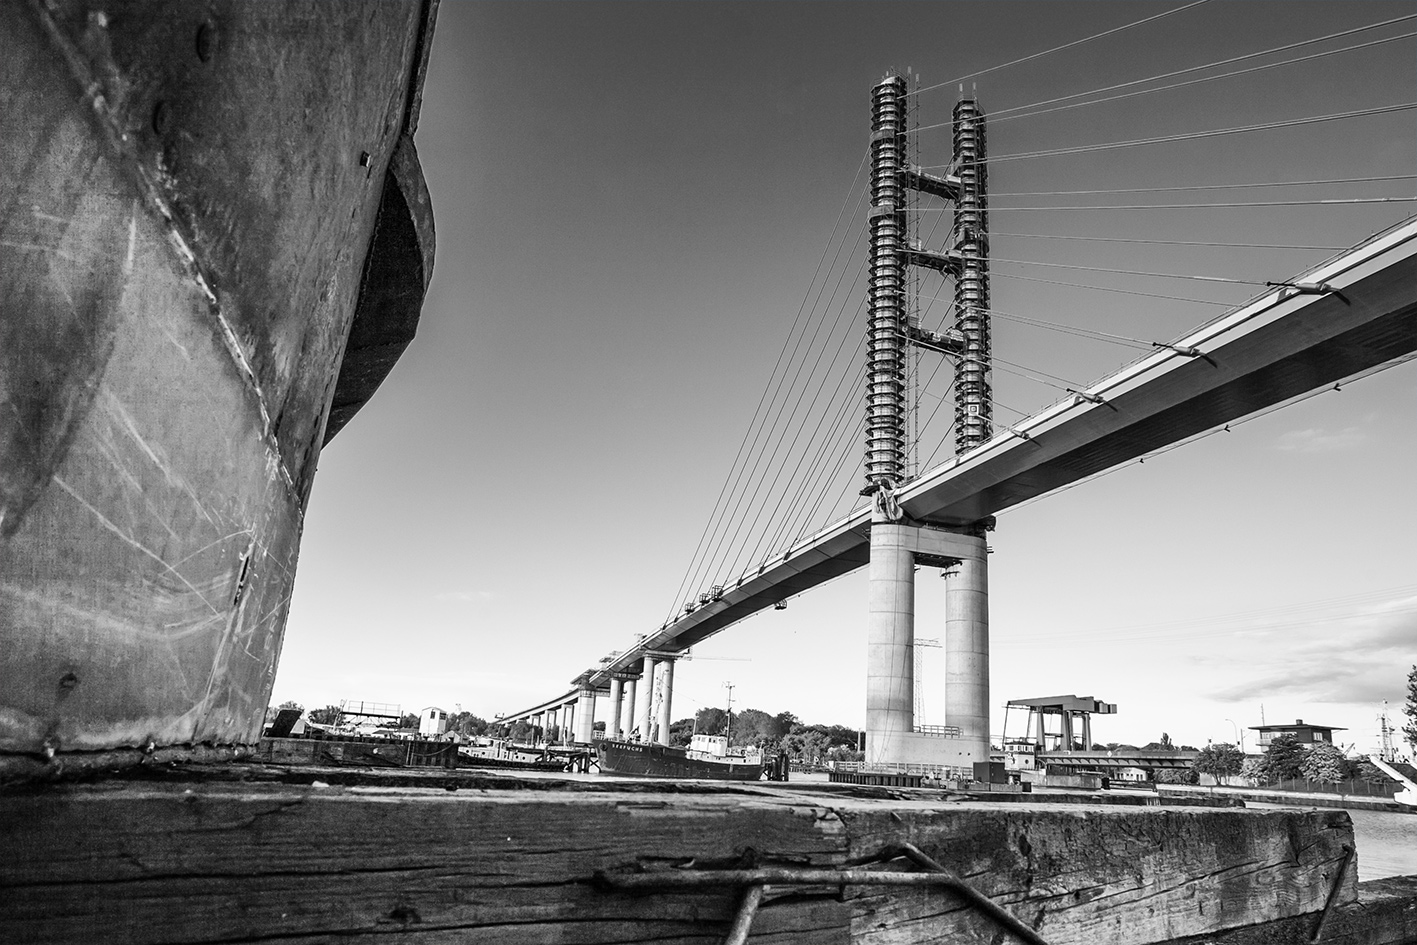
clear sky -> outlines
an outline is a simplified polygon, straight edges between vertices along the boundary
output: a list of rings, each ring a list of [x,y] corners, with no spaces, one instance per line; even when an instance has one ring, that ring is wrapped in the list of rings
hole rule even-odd
[[[841,210],[867,144],[871,87],[891,68],[940,84],[1181,6],[1177,3],[473,3],[445,0],[440,9],[417,142],[437,216],[437,263],[417,338],[376,396],[321,455],[274,699],[315,706],[347,699],[465,708],[488,718],[566,691],[571,678],[664,620]],[[1406,672],[1417,656],[1417,364],[1410,363],[1000,515],[991,558],[992,688],[997,736],[1006,699],[1076,691],[1120,704],[1120,715],[1094,722],[1097,741],[1234,740],[1235,728],[1302,719],[1350,728],[1344,739],[1370,748],[1380,699],[1400,710]],[[969,80],[989,115],[992,156],[1335,114],[1417,100],[1413,39],[1116,102],[1003,121],[1008,109],[1417,13],[1415,2],[1211,2],[1142,26]],[[997,310],[1140,339],[1171,340],[1225,307],[1058,286],[1015,275],[1238,304],[1256,287],[1036,267],[1035,262],[1247,279],[1284,279],[1331,252],[996,238],[993,291]],[[1417,174],[1417,120],[1402,112],[1255,133],[994,163],[989,178],[994,194],[1272,182]],[[676,718],[721,701],[731,679],[737,704],[853,727],[864,721],[865,576],[858,572],[750,619],[700,646],[677,670]],[[1007,211],[1010,206],[1251,201],[1412,195],[1413,180],[1308,187],[993,199],[995,233],[1348,246],[1414,212],[1414,203],[1134,211]],[[995,355],[1035,372],[1086,383],[1133,359],[1137,351],[1003,320],[995,322]],[[1055,401],[1060,391],[996,368],[997,417],[1008,422]],[[922,570],[917,636],[942,637],[942,584]],[[920,92],[918,123],[946,122],[958,92],[956,85]],[[942,656],[925,650],[926,721],[940,723]],[[1411,21],[1284,54],[1293,57],[1413,30]],[[921,164],[945,163],[947,130],[920,134]]]

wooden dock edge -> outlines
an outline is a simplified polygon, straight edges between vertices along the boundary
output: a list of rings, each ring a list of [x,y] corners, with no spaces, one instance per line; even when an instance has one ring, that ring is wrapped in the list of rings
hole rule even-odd
[[[282,941],[301,943],[356,936],[371,942],[583,943],[721,941],[743,891],[736,888],[631,892],[607,888],[596,876],[740,868],[910,870],[910,864],[870,862],[901,843],[912,843],[1054,944],[1247,943],[1242,930],[1277,922],[1312,923],[1332,898],[1324,939],[1374,945],[1402,938],[1330,938],[1364,922],[1385,928],[1412,912],[1412,890],[1362,899],[1351,862],[1352,823],[1342,811],[1288,811],[961,802],[936,793],[871,797],[795,789],[638,788],[551,779],[530,790],[495,786],[497,779],[423,781],[438,787],[330,786],[306,770],[307,784],[224,781],[111,781],[16,789],[0,795],[0,941],[140,943]],[[753,921],[751,943],[1006,942],[999,927],[951,893],[919,886],[773,887]]]
[[[1417,876],[1401,876],[1358,883],[1358,901],[1333,908],[1324,919],[1321,934],[1315,939],[1319,916],[1307,915],[1175,940],[1166,945],[1308,945],[1316,940],[1327,945],[1408,945],[1417,941]]]

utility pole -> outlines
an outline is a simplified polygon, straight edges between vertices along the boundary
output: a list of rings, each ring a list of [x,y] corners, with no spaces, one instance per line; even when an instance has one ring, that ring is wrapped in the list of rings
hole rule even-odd
[[[916,726],[922,725],[925,717],[924,708],[923,663],[922,654],[916,652],[914,663],[914,714]],[[917,651],[922,648],[940,648],[942,643],[937,639],[916,638],[913,642]]]

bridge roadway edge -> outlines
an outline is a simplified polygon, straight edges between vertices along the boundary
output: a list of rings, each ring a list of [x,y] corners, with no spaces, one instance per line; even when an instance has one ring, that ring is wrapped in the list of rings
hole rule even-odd
[[[696,870],[765,867],[836,869],[867,860],[903,842],[911,842],[1038,932],[1050,945],[1306,941],[1334,889],[1323,941],[1371,945],[1409,940],[1417,924],[1417,877],[1360,885],[1344,848],[1353,844],[1351,821],[1342,811],[1269,811],[1066,803],[999,806],[938,791],[886,790],[797,783],[784,786],[514,778],[471,772],[396,772],[224,765],[204,775],[197,766],[148,772],[146,778],[63,785],[2,795],[0,822],[10,852],[0,866],[0,940],[45,943],[100,937],[110,943],[286,941],[298,943],[359,934],[400,942],[617,942],[650,938],[659,943],[717,941],[735,910],[739,890],[623,892],[597,882],[597,874],[682,875]],[[997,942],[1000,928],[950,895],[919,887],[795,888],[771,886],[753,925],[753,942]],[[869,868],[913,869],[899,860]]]

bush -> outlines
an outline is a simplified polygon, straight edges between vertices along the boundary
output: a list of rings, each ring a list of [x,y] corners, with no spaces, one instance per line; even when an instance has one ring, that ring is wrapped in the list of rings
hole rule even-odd
[[[1160,784],[1195,785],[1199,779],[1199,774],[1194,767],[1179,769],[1160,769],[1155,772],[1155,782]]]
[[[1346,779],[1348,773],[1346,761],[1342,752],[1335,746],[1327,742],[1318,742],[1310,749],[1301,764],[1301,773],[1306,779],[1327,783],[1334,783]]]

